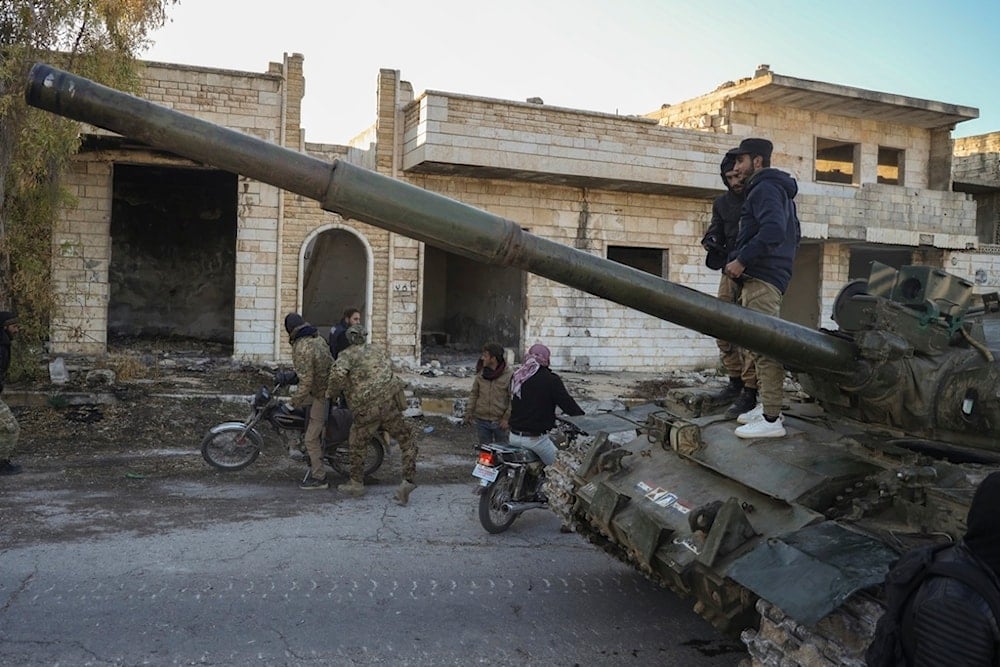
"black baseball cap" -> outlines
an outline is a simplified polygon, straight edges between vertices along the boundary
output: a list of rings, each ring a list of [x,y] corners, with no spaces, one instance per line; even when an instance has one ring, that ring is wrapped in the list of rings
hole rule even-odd
[[[728,156],[737,156],[745,154],[759,155],[769,160],[773,150],[773,145],[771,141],[763,138],[748,138],[741,141],[738,147],[730,150],[725,154]]]

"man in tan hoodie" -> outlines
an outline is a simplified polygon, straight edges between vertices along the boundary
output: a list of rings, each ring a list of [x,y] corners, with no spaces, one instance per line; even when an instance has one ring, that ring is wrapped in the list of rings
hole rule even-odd
[[[511,408],[510,383],[513,372],[505,362],[504,350],[498,343],[491,342],[484,344],[466,409],[466,423],[475,420],[477,430],[478,444],[493,443],[509,443],[509,420]]]

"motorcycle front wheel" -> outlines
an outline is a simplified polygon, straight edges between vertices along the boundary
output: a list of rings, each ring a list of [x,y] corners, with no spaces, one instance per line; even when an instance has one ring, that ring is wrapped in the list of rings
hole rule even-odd
[[[204,459],[215,468],[226,471],[234,471],[242,469],[253,463],[258,457],[263,444],[261,436],[254,430],[245,431],[244,424],[234,423],[220,426],[210,431],[204,438],[201,444],[201,452]]]
[[[364,477],[366,478],[374,474],[381,466],[384,460],[385,454],[384,444],[381,436],[377,434],[370,437],[366,450],[364,464]],[[350,476],[350,455],[348,443],[344,442],[333,446],[326,456],[326,460],[337,473],[344,476]]]
[[[500,477],[483,489],[479,497],[479,520],[486,531],[492,534],[498,534],[507,530],[517,517],[516,513],[503,510],[503,505],[512,500],[514,479],[501,473]]]

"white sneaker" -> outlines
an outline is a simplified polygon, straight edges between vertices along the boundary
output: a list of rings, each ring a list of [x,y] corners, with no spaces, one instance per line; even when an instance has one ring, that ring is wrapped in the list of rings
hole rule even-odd
[[[736,436],[746,439],[761,438],[769,438],[782,437],[786,435],[786,431],[783,425],[783,418],[780,414],[775,422],[770,422],[762,417],[757,420],[736,428],[734,432]]]
[[[737,418],[737,422],[740,424],[748,424],[763,419],[763,407],[761,403],[758,403],[754,408],[747,412],[740,414]]]

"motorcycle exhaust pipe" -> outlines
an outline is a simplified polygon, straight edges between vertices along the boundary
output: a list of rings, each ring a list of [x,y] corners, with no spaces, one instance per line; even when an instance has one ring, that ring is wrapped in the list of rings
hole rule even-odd
[[[502,506],[502,510],[505,512],[519,514],[531,509],[543,508],[547,507],[547,503],[541,502],[505,502]]]

